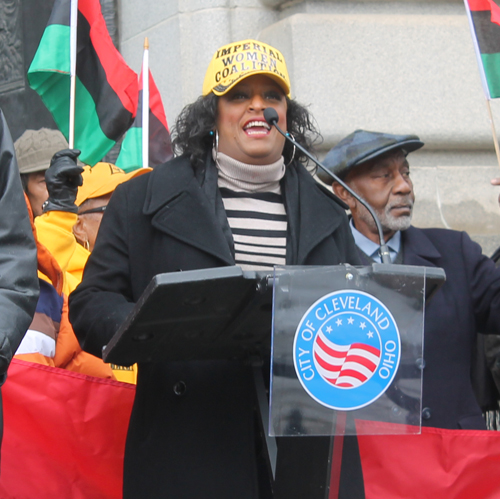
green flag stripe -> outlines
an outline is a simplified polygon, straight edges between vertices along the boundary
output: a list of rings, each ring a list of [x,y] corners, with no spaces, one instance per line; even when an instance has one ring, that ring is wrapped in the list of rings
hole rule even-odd
[[[69,118],[70,72],[69,39],[70,31],[69,27],[60,25],[49,25],[44,33],[40,45],[44,43],[51,47],[51,50],[38,50],[28,72],[28,78],[30,85],[40,96],[46,106],[51,112],[61,132],[67,137],[69,136]],[[99,147],[90,147],[88,153],[82,152],[82,161],[92,165],[101,160],[106,153],[116,143],[105,135],[101,128],[94,101],[91,95],[78,77],[76,83],[76,96],[78,103],[78,115],[85,116],[85,119],[75,119],[75,145],[84,144],[99,144]],[[61,95],[65,95],[69,97],[61,100]],[[57,44],[51,43],[53,39],[58,40]]]
[[[87,89],[87,91],[93,98],[98,115],[101,129],[106,136],[115,142],[132,123],[132,113],[126,109],[118,96],[107,80],[105,72],[90,40],[79,49],[77,65],[77,76]],[[39,93],[51,90],[51,86],[37,88],[35,78],[32,76],[36,73],[47,72],[53,74],[55,80],[58,75],[70,74],[70,26],[52,24],[46,27],[37,51],[28,71],[28,80],[31,87]],[[86,19],[79,19],[79,36],[84,37],[83,33],[87,33],[91,30]]]
[[[495,53],[493,54],[481,54],[485,74],[491,98],[496,98],[500,97],[500,53]]]
[[[103,150],[107,151],[116,143],[107,137],[101,130],[93,98],[77,77],[76,84],[76,93],[79,104],[80,113],[86,116],[85,120],[75,120],[75,144],[81,143],[102,144],[98,150],[91,149],[87,155],[81,158],[85,163],[93,165],[102,159]],[[55,121],[63,134],[67,137],[69,136],[69,99],[60,99],[60,94],[69,96],[70,88],[70,76],[58,74],[53,78],[54,73],[32,73],[30,80],[32,87],[38,92],[47,108],[51,110]]]
[[[120,153],[115,164],[127,172],[135,170],[142,167],[142,128],[138,127],[133,127],[128,130],[122,143]]]
[[[42,47],[50,47],[50,50],[37,50],[37,51],[28,71],[28,79],[31,84],[32,71],[40,72],[43,71],[51,71],[55,73],[70,74],[70,29],[68,26],[56,25],[51,25],[44,30],[39,46]],[[56,44],[51,40],[59,40]]]

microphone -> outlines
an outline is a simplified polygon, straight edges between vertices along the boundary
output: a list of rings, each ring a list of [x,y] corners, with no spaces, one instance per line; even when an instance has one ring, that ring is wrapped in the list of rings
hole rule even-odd
[[[323,165],[312,156],[309,152],[293,139],[289,133],[281,130],[277,123],[279,118],[276,109],[269,107],[264,110],[264,117],[266,121],[270,126],[274,126],[278,131],[282,135],[301,151],[329,176],[340,184],[369,211],[376,225],[379,236],[380,246],[380,255],[383,264],[391,264],[390,254],[384,239],[382,227],[378,218],[372,207],[335,174],[331,172]]]

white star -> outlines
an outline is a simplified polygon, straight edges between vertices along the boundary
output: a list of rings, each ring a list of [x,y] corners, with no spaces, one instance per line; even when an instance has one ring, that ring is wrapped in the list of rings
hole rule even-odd
[[[351,317],[349,317],[348,320],[348,324],[351,325],[354,323],[354,319]]]
[[[370,331],[367,333],[368,338],[373,338],[373,335],[374,333]]]
[[[341,319],[337,319],[336,323],[338,327],[339,326],[342,325],[342,321]]]
[[[326,328],[326,332],[329,333],[333,332],[332,331],[332,327],[331,326],[327,326]]]
[[[363,331],[366,327],[366,324],[363,322],[360,323],[360,327]]]

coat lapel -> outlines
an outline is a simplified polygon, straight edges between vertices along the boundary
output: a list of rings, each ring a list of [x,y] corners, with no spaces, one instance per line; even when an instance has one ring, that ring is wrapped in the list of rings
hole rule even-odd
[[[289,168],[285,180],[285,201],[292,240],[297,241],[297,245],[293,252],[296,257],[286,263],[300,265],[304,263],[310,252],[337,229],[342,221],[342,216],[332,217],[332,203],[341,203],[341,201],[334,198],[332,194],[317,183],[310,174],[301,168]]]
[[[410,226],[408,230],[402,232],[402,239],[404,250],[403,264],[419,266],[438,266],[437,262],[442,256],[430,239],[426,236],[425,232],[414,227]]]
[[[143,210],[145,214],[152,217],[152,224],[157,230],[215,256],[228,265],[234,265],[234,259],[215,213],[215,206],[208,199],[195,176],[189,162],[181,156],[165,165],[157,167],[150,173],[147,192]],[[342,217],[332,217],[332,203],[342,203],[332,194],[317,183],[310,174],[301,168],[289,168],[283,183],[288,221],[290,226],[291,240],[296,242],[296,247],[292,251],[292,256],[287,264],[303,264],[312,250],[324,240],[332,235],[342,222]]]
[[[165,165],[157,167],[150,175],[145,203],[143,208],[144,214],[152,216],[152,225],[158,230],[185,243],[197,248],[218,258],[228,265],[234,265],[234,259],[215,215],[215,207],[211,204],[201,188],[188,161],[184,157],[179,157]]]

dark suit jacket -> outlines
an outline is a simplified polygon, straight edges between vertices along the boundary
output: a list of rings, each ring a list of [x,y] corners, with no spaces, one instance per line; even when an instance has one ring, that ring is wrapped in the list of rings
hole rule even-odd
[[[420,229],[412,227],[402,232],[403,264],[444,268],[446,275],[446,282],[425,307],[424,350],[425,367],[423,377],[423,425],[442,428],[487,429],[471,385],[471,364],[476,332],[500,334],[500,271],[495,266],[492,260],[482,254],[481,247],[464,232],[442,229]]]
[[[257,473],[259,449],[255,445],[255,399],[250,367],[235,362],[203,361],[140,364],[137,391],[127,441],[124,482],[125,497],[226,498],[255,498],[259,496]],[[122,185],[115,191],[104,216],[94,250],[89,259],[82,283],[70,297],[70,317],[76,334],[85,350],[99,356],[102,348],[113,335],[153,277],[159,273],[235,265],[225,215],[217,188],[215,167],[209,158],[203,172],[194,172],[186,158],[178,158]],[[358,263],[359,259],[343,208],[332,194],[322,188],[299,164],[291,164],[281,183],[288,220],[287,263],[303,265],[332,265],[340,263]],[[176,395],[173,388],[181,380],[187,388],[182,396]],[[325,439],[323,464],[328,465],[329,439]],[[311,461],[311,452],[303,452],[306,467]]]

